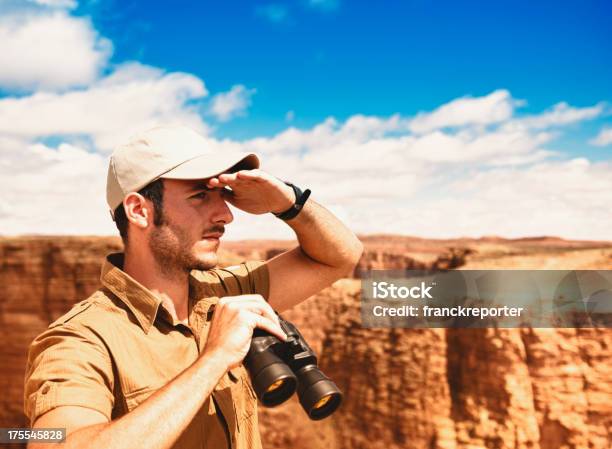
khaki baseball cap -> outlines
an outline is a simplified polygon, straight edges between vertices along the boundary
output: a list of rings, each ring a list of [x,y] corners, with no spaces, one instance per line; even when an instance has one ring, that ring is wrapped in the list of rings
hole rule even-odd
[[[232,151],[221,151],[213,146],[211,142],[195,131],[185,126],[171,125],[154,127],[130,138],[128,142],[115,148],[110,158],[107,180],[107,202],[113,215],[115,209],[122,203],[125,196],[131,192],[136,192],[155,180],[161,178],[190,180],[209,178],[220,174],[240,163],[240,169],[253,169],[259,167],[258,154]]]

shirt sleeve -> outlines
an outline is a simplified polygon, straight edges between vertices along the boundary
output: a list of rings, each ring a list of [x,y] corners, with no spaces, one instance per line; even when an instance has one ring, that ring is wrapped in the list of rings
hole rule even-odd
[[[205,272],[197,272],[195,278],[201,287],[205,287],[203,291],[203,296],[235,296],[245,294],[261,294],[267,301],[269,296],[269,275],[268,268],[265,261],[248,261],[240,264],[224,268],[218,268]]]
[[[65,323],[51,327],[38,336],[30,345],[24,385],[24,411],[32,426],[38,417],[59,406],[79,406],[93,409],[102,413],[110,420],[114,403],[113,386],[114,379],[112,363],[103,343],[91,330],[81,324]]]

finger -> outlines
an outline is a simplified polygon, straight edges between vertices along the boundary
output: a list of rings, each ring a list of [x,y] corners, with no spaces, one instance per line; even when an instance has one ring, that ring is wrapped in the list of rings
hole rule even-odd
[[[245,301],[250,300],[264,302],[265,304],[265,300],[262,295],[254,293],[256,294],[244,294],[232,296],[225,296],[220,298],[218,302],[220,304],[225,304]]]
[[[260,170],[242,170],[236,173],[236,174],[239,179],[257,181],[265,180],[264,179]]]
[[[252,303],[252,309],[262,316],[263,316],[280,326],[280,322],[278,316],[269,304]]]
[[[252,312],[266,317],[274,322],[279,323],[279,319],[278,316],[272,307],[265,300],[261,295],[243,295],[239,296],[222,298],[225,305],[230,305],[230,307],[235,307],[248,310]]]
[[[230,176],[220,175],[219,181],[223,184],[234,187],[238,186],[241,187],[246,187],[251,186],[255,184],[260,181],[260,179],[242,178],[236,177],[238,176],[234,174]]]
[[[219,300],[219,304],[226,304],[230,302],[233,302],[247,300],[253,300],[266,302],[262,295],[258,294],[241,294],[243,295],[227,296],[221,297]]]
[[[237,174],[235,173],[225,173],[218,176],[219,180],[226,183],[236,181],[237,177]]]
[[[218,178],[215,178],[214,182],[212,179],[207,182],[207,187],[212,190],[215,189],[223,189],[231,186],[229,184],[219,180]]]
[[[270,305],[266,303],[263,304],[258,301],[254,300],[247,300],[237,303],[236,307],[248,310],[256,314],[264,317],[280,325],[278,315],[274,311]]]
[[[207,182],[207,186],[210,188],[218,187],[220,184],[220,182],[218,178],[214,177],[212,178],[210,178]]]
[[[277,337],[282,341],[287,341],[287,336],[280,326],[274,322],[262,316],[253,314],[253,326],[264,330]]]

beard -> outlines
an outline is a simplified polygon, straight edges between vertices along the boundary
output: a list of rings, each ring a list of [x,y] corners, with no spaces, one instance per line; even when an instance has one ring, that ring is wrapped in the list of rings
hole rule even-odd
[[[217,265],[217,259],[216,252],[212,252],[206,259],[199,258],[193,252],[193,241],[186,230],[172,224],[165,220],[162,224],[154,226],[149,239],[149,248],[162,274],[167,277],[176,275],[187,274],[193,270],[208,270]]]

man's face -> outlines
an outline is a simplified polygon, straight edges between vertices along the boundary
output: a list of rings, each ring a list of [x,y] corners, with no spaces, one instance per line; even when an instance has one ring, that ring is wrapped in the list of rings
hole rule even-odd
[[[164,179],[163,202],[163,223],[158,226],[154,225],[151,229],[149,236],[149,246],[155,259],[162,271],[172,273],[177,271],[188,272],[193,269],[204,270],[214,267],[217,263],[217,252],[225,225],[233,221],[233,216],[224,199],[225,193],[220,189],[207,189],[205,180],[180,180]]]

